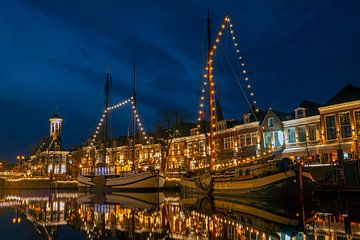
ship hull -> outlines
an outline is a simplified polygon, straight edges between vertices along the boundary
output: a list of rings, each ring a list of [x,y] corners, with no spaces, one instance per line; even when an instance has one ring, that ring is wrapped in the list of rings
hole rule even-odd
[[[241,196],[264,197],[272,197],[295,198],[299,196],[299,177],[295,171],[289,170],[291,171],[282,172],[259,178],[247,180],[237,180],[225,179],[218,181],[213,181],[213,189],[212,193],[216,195],[233,196]],[[307,172],[303,172],[302,176],[303,182],[303,195],[307,196],[311,195],[313,191],[315,186],[315,182],[311,175]]]
[[[184,177],[183,176],[180,180],[180,188],[182,192],[187,193],[204,194],[208,194],[212,192],[212,178],[210,174],[206,173],[199,176],[190,178]]]
[[[164,187],[165,177],[161,174],[156,172],[150,171],[145,172],[137,173],[129,173],[122,176],[79,176],[77,180],[78,180],[78,189],[102,190],[121,191],[135,192],[139,192],[156,191]]]
[[[233,196],[269,197],[280,197],[289,198],[298,197],[300,192],[299,189],[299,178],[295,171],[290,170],[285,172],[276,173],[269,176],[261,177],[254,179],[245,180],[233,178],[213,178],[211,182],[211,190],[207,192],[214,195]],[[195,179],[182,179],[180,182],[182,192],[199,193],[208,193],[197,186]],[[303,195],[308,196],[312,194],[315,186],[315,182],[310,173],[303,172]]]

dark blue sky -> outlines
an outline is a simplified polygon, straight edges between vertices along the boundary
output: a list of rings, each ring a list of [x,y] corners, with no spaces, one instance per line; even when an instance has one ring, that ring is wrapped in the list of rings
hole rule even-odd
[[[200,80],[206,49],[206,15],[209,7],[213,17],[213,30],[217,29],[225,14],[229,14],[234,24],[240,48],[246,60],[254,91],[262,109],[270,105],[277,110],[290,112],[303,98],[323,103],[349,81],[360,86],[360,6],[359,1],[264,1],[89,1],[47,1],[15,0],[0,2],[0,107],[1,111],[0,126],[0,160],[12,161],[18,153],[26,154],[32,146],[48,133],[48,117],[54,113],[56,106],[64,119],[63,140],[65,146],[83,143],[96,126],[103,103],[103,88],[105,69],[110,68],[113,80],[112,103],[127,98],[131,93],[132,58],[137,58],[137,71],[139,111],[147,130],[152,130],[159,111],[170,107],[184,109],[191,120],[195,121],[201,84]],[[223,76],[219,89],[225,117],[238,119],[247,108],[235,83],[227,80],[229,72],[226,66],[222,68]],[[114,114],[112,124],[118,132],[125,131],[129,121],[126,117],[126,112]]]

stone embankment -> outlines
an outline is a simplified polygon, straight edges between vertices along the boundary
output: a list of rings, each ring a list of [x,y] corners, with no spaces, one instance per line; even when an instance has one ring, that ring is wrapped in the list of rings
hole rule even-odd
[[[77,189],[77,182],[74,180],[54,180],[50,181],[50,179],[46,177],[19,177],[15,178],[7,177],[1,177],[0,180],[0,187],[3,189],[47,189],[51,188],[56,189]]]

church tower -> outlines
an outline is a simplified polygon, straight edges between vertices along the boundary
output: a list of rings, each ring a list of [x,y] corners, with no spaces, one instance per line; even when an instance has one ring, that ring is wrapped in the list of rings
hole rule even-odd
[[[63,120],[60,115],[56,114],[55,114],[49,119],[50,127],[50,138],[52,138],[54,140],[59,140],[61,135],[61,131],[62,125]]]

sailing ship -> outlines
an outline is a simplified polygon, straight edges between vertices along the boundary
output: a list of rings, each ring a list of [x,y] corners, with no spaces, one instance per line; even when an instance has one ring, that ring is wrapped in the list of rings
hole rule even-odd
[[[80,174],[77,179],[79,189],[101,190],[100,191],[106,190],[117,191],[141,192],[156,191],[162,188],[165,182],[165,178],[159,170],[149,167],[146,170],[142,169],[136,169],[135,162],[136,126],[136,102],[135,79],[135,63],[134,61],[133,70],[134,77],[133,80],[133,95],[131,99],[132,101],[133,115],[133,135],[132,146],[129,145],[129,151],[131,146],[132,148],[132,162],[131,171],[116,173],[116,171],[109,171],[106,165],[106,160],[108,137],[107,138],[108,132],[107,125],[109,112],[112,108],[108,106],[109,101],[110,81],[110,74],[106,73],[105,96],[105,107],[103,125],[103,140],[99,164],[91,170]]]
[[[252,163],[245,165],[239,165],[231,168],[219,170],[214,168],[215,161],[220,162],[216,157],[215,128],[217,119],[215,94],[213,74],[213,57],[217,48],[226,25],[230,27],[230,33],[233,34],[232,24],[230,23],[230,19],[227,15],[222,24],[214,45],[211,45],[210,16],[208,16],[208,48],[206,70],[204,85],[208,86],[209,127],[209,132],[206,136],[209,149],[207,153],[207,159],[209,167],[202,172],[189,172],[182,177],[180,181],[180,187],[183,192],[190,192],[206,194],[210,193],[220,195],[234,196],[239,195],[265,197],[296,197],[300,194],[311,195],[315,184],[315,181],[310,173],[304,172],[302,168],[301,163],[297,166],[293,165],[290,159],[274,159],[275,156],[255,157]],[[252,106],[244,93],[243,94],[255,118],[257,113],[253,111],[256,100]],[[204,87],[201,99],[204,100]],[[199,114],[199,124],[202,119]],[[236,48],[237,44],[235,41],[234,45]],[[197,128],[200,130],[200,123]],[[230,36],[234,40],[235,36]],[[200,114],[205,111],[199,111]],[[203,102],[200,107],[204,106]]]

